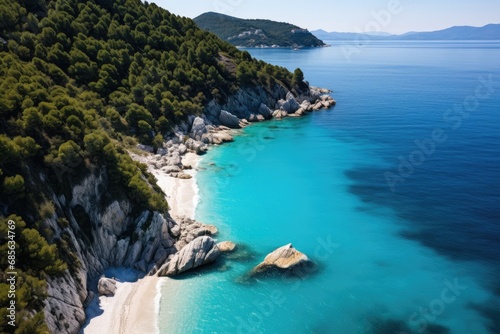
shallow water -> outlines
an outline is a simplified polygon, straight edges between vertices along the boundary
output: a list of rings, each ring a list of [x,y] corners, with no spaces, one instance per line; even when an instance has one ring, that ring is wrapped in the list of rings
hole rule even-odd
[[[268,122],[248,127],[233,143],[211,150],[202,160],[198,177],[201,199],[196,215],[199,220],[217,225],[220,231],[219,240],[231,240],[243,246],[235,259],[225,259],[216,265],[180,278],[178,290],[163,294],[160,315],[161,333],[404,333],[499,333],[500,213],[500,117],[500,63],[500,42],[374,42],[363,47],[347,61],[344,46],[307,50],[250,50],[253,56],[292,69],[300,66],[312,84],[333,89],[338,104],[334,109],[314,113],[304,118]],[[316,262],[317,270],[295,278],[275,277],[250,279],[245,275],[272,250],[290,242]]]

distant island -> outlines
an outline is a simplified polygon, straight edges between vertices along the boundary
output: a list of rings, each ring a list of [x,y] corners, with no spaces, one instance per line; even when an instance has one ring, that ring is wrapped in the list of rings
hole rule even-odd
[[[193,19],[200,28],[213,33],[225,41],[239,47],[289,47],[293,48],[314,47],[320,47],[325,46],[325,43],[316,37],[306,29],[287,23],[258,19],[242,19],[230,16],[212,12],[207,12]]]
[[[410,32],[399,35],[393,35],[386,33],[356,33],[334,32],[327,32],[323,30],[316,30],[311,32],[318,38],[332,40],[350,40],[362,38],[364,39],[379,40],[500,40],[500,24],[490,24],[482,27],[462,26],[455,26],[443,30],[428,32]]]

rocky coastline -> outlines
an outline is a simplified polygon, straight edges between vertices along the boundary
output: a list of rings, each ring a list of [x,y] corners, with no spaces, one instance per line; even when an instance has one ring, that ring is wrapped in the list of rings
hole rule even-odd
[[[98,293],[98,281],[108,267],[123,267],[136,269],[147,275],[176,275],[213,261],[228,247],[234,249],[232,245],[218,245],[213,237],[218,233],[215,227],[196,222],[188,217],[181,217],[172,212],[166,215],[150,211],[134,213],[132,204],[127,199],[107,199],[105,190],[109,181],[105,170],[97,170],[72,187],[72,198],[52,196],[56,207],[68,208],[69,226],[63,227],[57,223],[57,215],[46,221],[56,236],[63,238],[73,250],[76,258],[73,268],[60,277],[48,279],[48,295],[45,305],[45,319],[52,333],[78,333],[86,320],[85,309]],[[151,147],[139,145],[140,151],[129,152],[133,158],[147,164],[149,171],[156,175],[164,175],[180,180],[190,180],[196,166],[186,163],[184,157],[189,154],[202,155],[212,146],[232,141],[239,130],[255,122],[292,117],[300,117],[317,110],[334,106],[336,102],[329,96],[329,90],[312,87],[301,93],[293,93],[277,83],[272,91],[258,86],[242,88],[221,103],[214,100],[208,103],[202,115],[189,118],[176,126],[165,138],[164,145],[155,152]],[[112,282],[106,281],[101,291],[109,294],[114,291]],[[79,219],[73,216],[74,212],[79,212]],[[83,217],[87,225],[81,223]]]

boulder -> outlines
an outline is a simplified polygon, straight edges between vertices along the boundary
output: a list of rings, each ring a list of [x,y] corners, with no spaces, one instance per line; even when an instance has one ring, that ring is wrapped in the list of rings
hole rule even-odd
[[[283,104],[282,109],[283,109],[288,113],[290,114],[293,113],[300,108],[300,106],[294,97],[291,93],[288,93],[286,102]]]
[[[116,280],[104,277],[103,277],[99,279],[98,284],[98,291],[100,295],[111,296],[113,296],[116,292],[117,288],[116,284]]]
[[[310,102],[306,100],[305,100],[301,103],[300,107],[306,111],[311,110],[312,106]]]
[[[219,116],[219,120],[222,125],[231,128],[236,129],[240,128],[240,119],[234,115],[224,110],[222,110]]]
[[[272,114],[272,110],[266,105],[262,103],[259,108],[259,114],[263,116],[266,119],[270,119]]]
[[[283,99],[279,99],[281,100],[278,100],[275,106],[275,109],[282,109],[284,105],[286,102],[287,101]]]
[[[239,124],[240,128],[243,128],[249,125],[250,124],[248,120],[246,119],[241,119]]]
[[[168,174],[175,173],[179,173],[181,170],[182,169],[178,166],[165,166],[167,167],[163,167],[162,170],[163,171]]]
[[[158,148],[157,150],[157,154],[161,156],[164,156],[168,154],[168,149],[161,147],[163,148]]]
[[[186,242],[188,243],[201,236],[212,236],[217,234],[218,230],[215,226],[203,224],[199,227],[192,226],[195,227],[191,230],[190,230],[186,237]]]
[[[192,179],[192,176],[188,174],[184,173],[178,173],[177,176],[178,179],[182,179],[186,180],[188,179]]]
[[[204,137],[204,134],[200,139],[200,141],[194,140],[191,138],[188,139],[185,144],[187,148],[191,151],[195,152],[197,154],[201,154],[205,153],[208,149],[206,145],[202,142],[201,141]]]
[[[279,119],[284,118],[288,116],[288,113],[286,111],[279,109],[277,110],[275,110],[272,115],[275,118]]]
[[[227,132],[219,132],[215,133],[206,135],[205,139],[210,143],[212,144],[219,145],[226,142],[230,142],[234,141],[234,138]]]
[[[310,259],[304,254],[294,248],[291,243],[277,249],[265,257],[264,261],[254,268],[252,272],[254,274],[264,273],[271,270],[275,269],[283,271],[293,271],[294,269],[298,269],[303,266],[311,263]]]
[[[190,136],[196,140],[200,141],[202,137],[207,131],[205,122],[202,118],[198,117],[196,117],[193,122],[190,134]]]
[[[228,241],[224,241],[226,242],[221,242],[217,244],[217,246],[221,252],[225,253],[226,252],[233,252],[236,248],[236,244],[232,242]]]
[[[186,154],[187,152],[187,146],[184,144],[180,144],[178,148],[178,151],[181,156]]]
[[[164,264],[158,271],[157,276],[175,276],[187,271],[215,261],[220,256],[220,251],[212,237],[204,236],[197,238],[188,244],[173,256],[171,260]]]
[[[300,107],[294,114],[298,116],[303,116],[305,113],[306,111],[307,110],[302,107]]]
[[[322,103],[322,101],[321,101],[319,102],[318,102],[314,105],[312,109],[315,111],[322,109],[324,107]]]

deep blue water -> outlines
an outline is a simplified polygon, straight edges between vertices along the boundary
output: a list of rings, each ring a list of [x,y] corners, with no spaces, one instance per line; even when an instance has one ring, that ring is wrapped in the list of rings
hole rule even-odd
[[[198,177],[201,201],[197,209],[197,219],[217,225],[221,232],[219,240],[232,240],[240,245],[239,258],[222,261],[217,265],[179,279],[180,288],[163,294],[160,316],[161,333],[412,333],[500,333],[500,102],[500,42],[373,42],[368,44],[305,50],[249,50],[254,57],[292,69],[300,66],[310,84],[332,89],[338,104],[334,109],[314,113],[304,118],[262,123],[246,128],[235,142],[212,150],[204,157]],[[245,275],[272,250],[290,242],[318,264],[317,270],[297,278],[276,277],[248,279]],[[166,306],[173,302],[179,305],[174,311]]]

